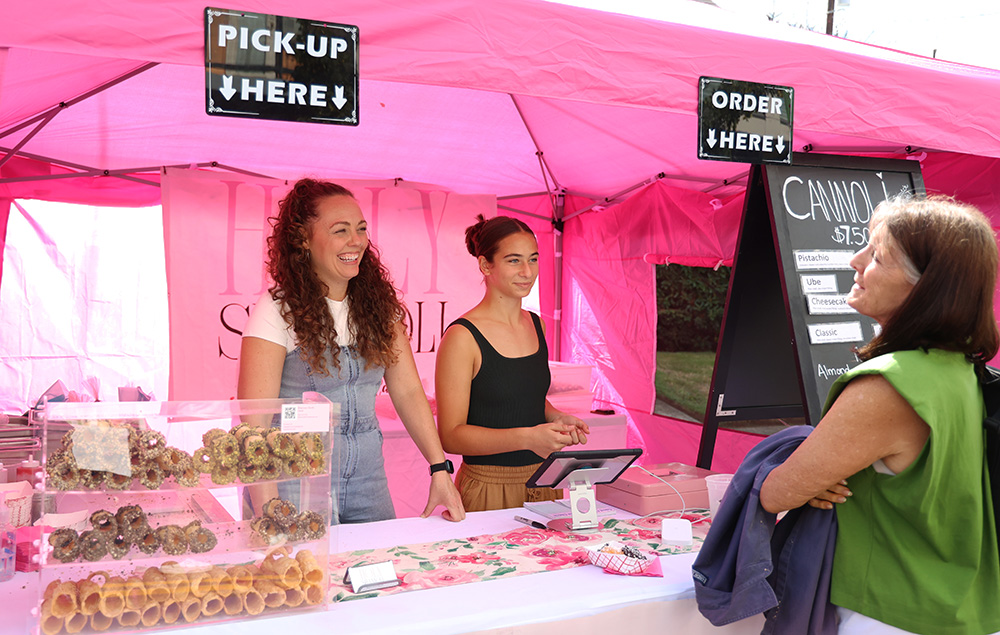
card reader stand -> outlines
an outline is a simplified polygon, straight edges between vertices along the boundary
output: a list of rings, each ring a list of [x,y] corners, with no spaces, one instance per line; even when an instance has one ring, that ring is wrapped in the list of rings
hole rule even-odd
[[[565,519],[555,519],[547,523],[549,529],[587,533],[596,532],[601,526],[596,512],[597,508],[594,486],[592,479],[595,471],[604,474],[604,470],[597,468],[581,468],[572,472],[566,477],[570,500],[571,518]]]
[[[526,484],[528,488],[539,487],[549,487],[569,490],[571,517],[567,519],[555,519],[546,524],[549,529],[586,533],[595,532],[600,528],[594,486],[613,482],[641,453],[641,449],[633,449],[554,452],[542,463]]]

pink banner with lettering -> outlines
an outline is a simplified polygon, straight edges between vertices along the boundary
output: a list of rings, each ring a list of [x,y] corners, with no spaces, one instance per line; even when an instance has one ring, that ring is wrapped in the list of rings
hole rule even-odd
[[[241,336],[252,305],[269,286],[263,264],[270,226],[267,219],[277,213],[277,205],[291,184],[284,181],[211,172],[168,169],[162,180],[162,193],[170,322],[170,400],[228,399],[235,396]],[[353,191],[369,223],[371,241],[378,246],[412,317],[412,346],[426,391],[433,393],[434,354],[446,325],[478,302],[482,294],[481,279],[474,260],[465,249],[464,231],[480,212],[488,218],[496,214],[496,201],[493,195],[460,195],[429,185],[400,182],[332,179]]]

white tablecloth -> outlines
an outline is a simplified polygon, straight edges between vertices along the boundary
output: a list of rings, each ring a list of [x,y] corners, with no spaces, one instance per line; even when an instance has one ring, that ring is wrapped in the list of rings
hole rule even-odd
[[[759,634],[763,619],[758,616],[717,630],[696,612],[690,569],[694,554],[660,557],[664,577],[628,577],[607,574],[597,567],[589,566],[440,588],[401,593],[331,605],[328,611],[311,611],[264,619],[236,621],[186,627],[191,635],[264,635],[324,632],[378,634],[417,634],[438,635],[484,631],[492,633],[538,633],[543,627],[570,628],[575,633],[608,631],[608,626],[631,633],[658,632]],[[437,516],[426,519],[407,518],[364,525],[342,526],[331,530],[331,552],[412,544],[501,532],[521,526],[511,518],[514,514],[529,515],[523,509],[473,513],[462,523],[451,523]],[[33,575],[20,573],[10,582],[0,583],[0,602],[3,618],[0,622],[0,635],[24,635],[25,622],[17,617],[38,599]]]

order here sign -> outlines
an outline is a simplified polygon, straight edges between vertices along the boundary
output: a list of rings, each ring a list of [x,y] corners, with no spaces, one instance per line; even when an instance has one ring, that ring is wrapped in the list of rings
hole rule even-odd
[[[358,27],[350,25],[208,7],[205,16],[206,110],[209,115],[348,125],[358,125]]]
[[[751,163],[791,163],[794,88],[735,80],[701,77],[699,84],[699,136],[698,155],[700,159],[724,160]]]

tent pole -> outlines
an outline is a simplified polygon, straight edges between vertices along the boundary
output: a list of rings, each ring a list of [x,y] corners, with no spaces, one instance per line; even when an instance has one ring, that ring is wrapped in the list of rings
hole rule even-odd
[[[148,62],[120,76],[67,101],[61,102],[48,110],[17,125],[0,132],[0,138],[4,137],[36,122],[44,119],[46,123],[56,114],[62,110],[129,79],[158,65],[158,62]]]
[[[561,351],[562,313],[563,299],[562,294],[563,262],[563,238],[565,202],[565,194],[560,192],[555,195],[554,216],[552,221],[554,242],[553,249],[554,300],[553,319],[554,323],[553,338],[553,360],[562,361]]]
[[[628,193],[634,190],[666,177],[665,173],[661,172],[654,176],[646,179],[619,192],[594,203],[586,207],[576,211],[562,220],[569,220],[586,212],[597,206],[613,203],[618,199]]]
[[[53,118],[58,114],[58,110],[53,110],[39,122],[37,126],[21,140],[0,159],[0,167],[1,167],[14,157],[23,146],[32,138]]]

